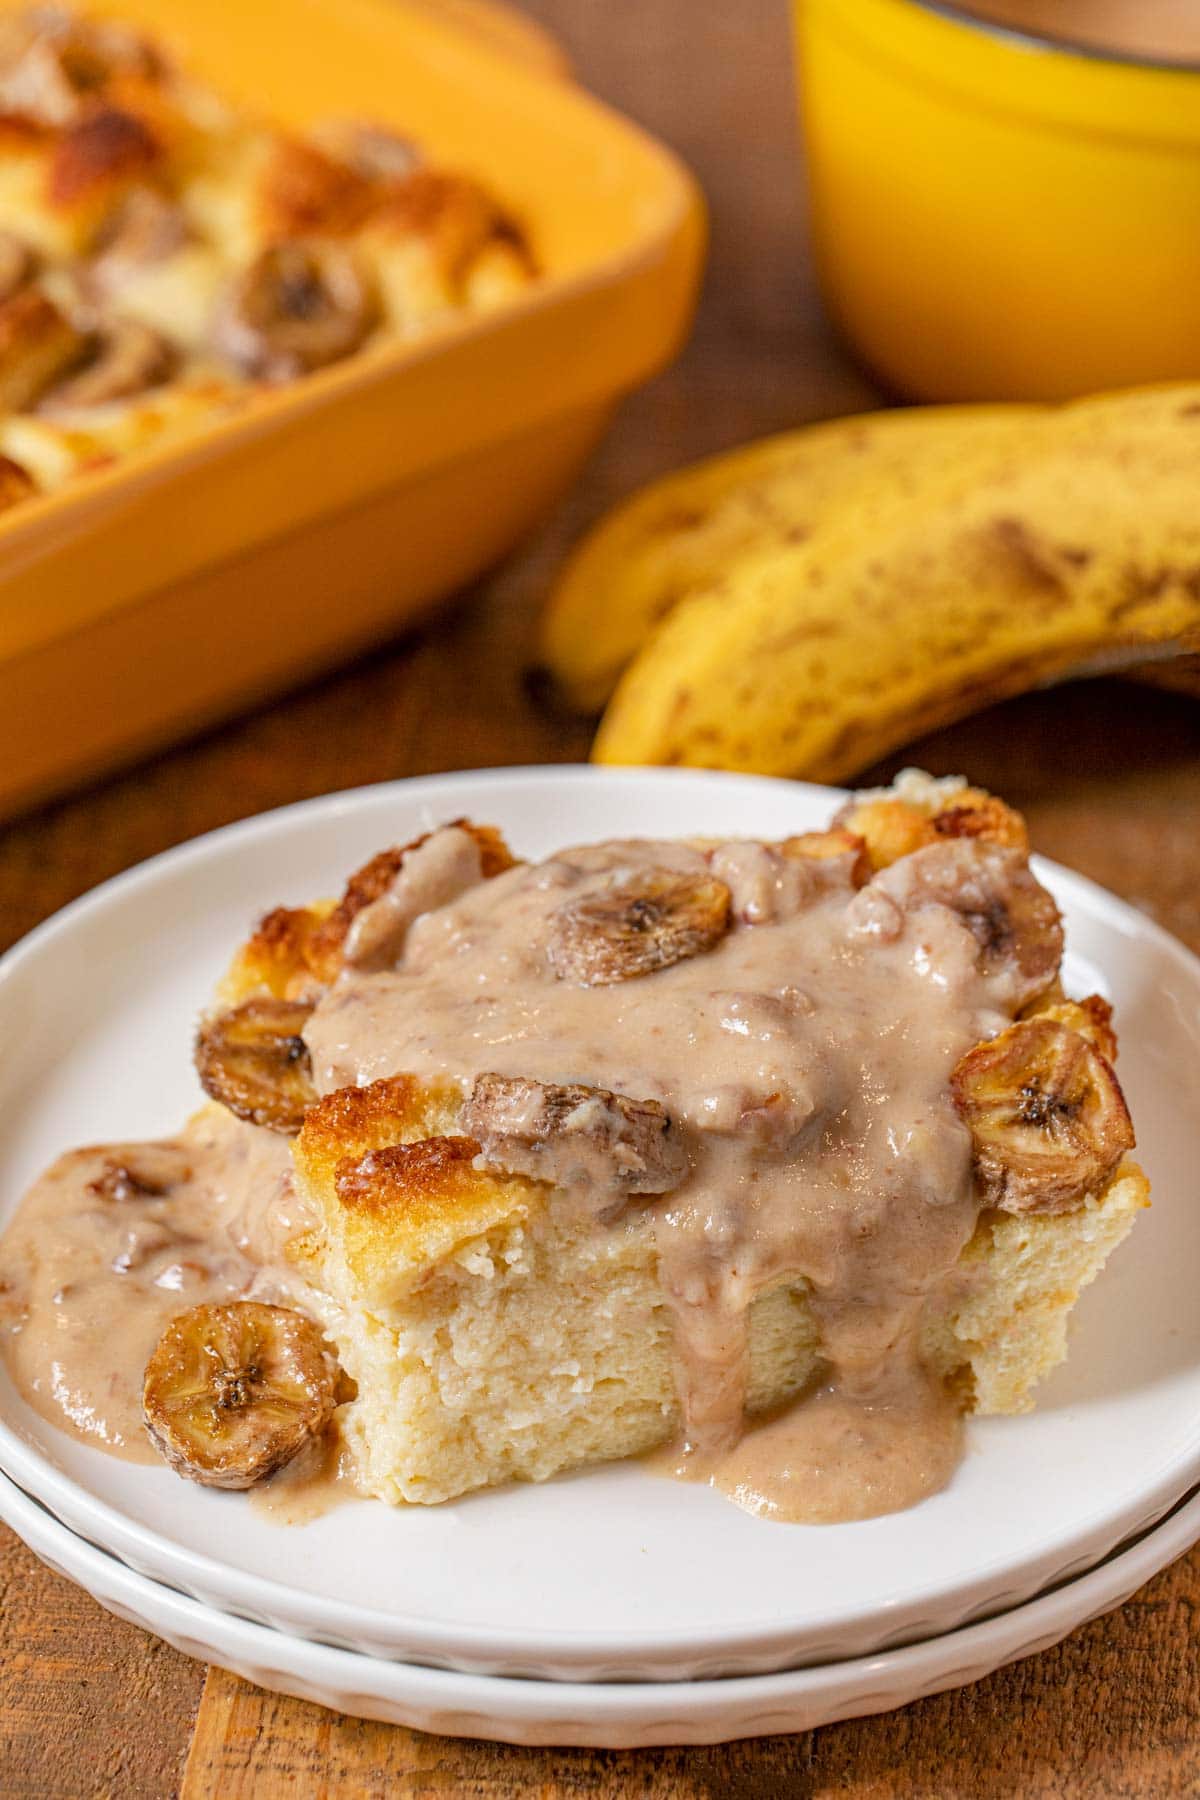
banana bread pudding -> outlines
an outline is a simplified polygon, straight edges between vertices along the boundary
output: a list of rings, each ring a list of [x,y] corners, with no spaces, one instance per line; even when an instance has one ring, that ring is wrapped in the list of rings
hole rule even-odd
[[[523,230],[473,174],[433,163],[406,137],[376,124],[348,123],[297,133],[247,116],[178,70],[159,44],[131,27],[48,4],[0,14],[0,510],[69,477],[211,421],[262,390],[339,361],[373,343],[420,339],[455,317],[490,310],[527,289],[536,273]]]
[[[538,864],[517,863],[496,831],[459,821],[372,859],[333,902],[269,913],[239,952],[197,1037],[196,1062],[209,1104],[175,1141],[70,1152],[34,1187],[0,1245],[8,1361],[24,1393],[50,1417],[126,1455],[160,1452],[182,1474],[216,1485],[246,1487],[334,1436],[356,1488],[391,1502],[440,1502],[477,1488],[643,1453],[769,1517],[823,1522],[908,1506],[950,1479],[966,1413],[1018,1413],[1064,1354],[1069,1311],[1147,1203],[1104,999],[1068,999],[1058,979],[1064,941],[1057,907],[1030,870],[1022,818],[982,791],[910,772],[886,793],[855,795],[827,828],[781,841],[620,841],[565,850]]]

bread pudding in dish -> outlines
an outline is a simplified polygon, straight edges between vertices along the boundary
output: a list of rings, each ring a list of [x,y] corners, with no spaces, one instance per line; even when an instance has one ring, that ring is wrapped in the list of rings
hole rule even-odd
[[[1149,1199],[1119,1081],[1111,1010],[1101,997],[1068,998],[1059,980],[1064,938],[1056,904],[1029,869],[1025,824],[1011,808],[963,782],[907,773],[887,792],[854,795],[825,829],[782,840],[616,841],[566,849],[535,865],[517,861],[496,830],[459,820],[371,859],[336,900],[270,912],[238,952],[196,1037],[196,1066],[209,1102],[175,1140],[69,1152],[33,1187],[0,1243],[4,1354],[20,1390],[47,1417],[121,1455],[164,1458],[182,1475],[219,1487],[251,1487],[287,1466],[289,1483],[336,1462],[347,1485],[392,1503],[439,1503],[474,1490],[643,1454],[665,1473],[709,1482],[754,1514],[815,1523],[868,1517],[910,1505],[947,1483],[961,1453],[964,1415],[1018,1413],[1065,1354],[1068,1314]]]
[[[0,18],[0,509],[61,485],[68,477],[211,422],[270,386],[290,382],[375,344],[421,340],[457,318],[487,312],[525,290],[536,277],[532,255],[521,227],[472,173],[439,166],[411,141],[378,125],[347,122],[298,134],[246,115],[180,71],[157,42],[116,22],[48,4]]]

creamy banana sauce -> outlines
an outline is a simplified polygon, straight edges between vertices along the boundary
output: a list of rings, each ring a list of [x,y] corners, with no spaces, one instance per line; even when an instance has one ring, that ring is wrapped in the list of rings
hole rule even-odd
[[[195,1304],[241,1298],[296,1305],[311,1313],[317,1301],[284,1260],[287,1241],[312,1225],[292,1185],[288,1140],[239,1121],[219,1107],[207,1107],[173,1140],[80,1148],[59,1158],[28,1193],[0,1242],[0,1337],[6,1364],[20,1392],[40,1415],[75,1435],[130,1461],[158,1462],[142,1423],[142,1376],[151,1351],[170,1319]]]
[[[663,1106],[683,1147],[684,1164],[671,1193],[628,1195],[628,1175],[606,1158],[588,1119],[514,1155],[485,1141],[485,1158],[555,1180],[611,1230],[635,1217],[655,1232],[661,1284],[674,1312],[683,1439],[670,1460],[677,1473],[711,1480],[743,1506],[771,1517],[814,1520],[861,1517],[906,1506],[946,1482],[960,1452],[959,1414],[921,1367],[917,1340],[924,1306],[951,1276],[978,1218],[969,1136],[949,1100],[948,1074],[965,1049],[996,1031],[1012,1011],[1014,967],[1001,955],[982,973],[978,922],[1016,867],[1011,854],[960,841],[936,846],[856,892],[849,856],[813,862],[738,842],[704,852],[677,844],[628,842],[585,848],[496,877],[411,923],[397,967],[346,973],[320,1004],[305,1030],[321,1092],[405,1071],[472,1082],[482,1074],[596,1088]],[[663,871],[724,882],[732,895],[733,926],[713,947],[651,974],[591,987],[556,977],[548,951],[563,906]],[[806,1282],[821,1334],[825,1373],[820,1389],[777,1420],[746,1430],[747,1313],[756,1295]]]
[[[468,1096],[477,1077],[493,1075],[527,1141],[482,1138],[486,1160],[555,1181],[556,1203],[586,1207],[599,1231],[652,1231],[663,1291],[674,1317],[682,1438],[659,1462],[684,1478],[709,1480],[745,1508],[771,1518],[817,1521],[866,1517],[909,1505],[948,1481],[961,1449],[960,1413],[920,1362],[920,1322],[931,1299],[944,1295],[979,1216],[968,1134],[949,1099],[949,1072],[967,1048],[999,1030],[1044,971],[1024,969],[994,921],[1028,874],[1015,854],[962,839],[931,846],[856,888],[849,854],[818,861],[736,841],[701,849],[674,843],[628,842],[586,847],[481,882],[464,833],[448,828],[411,856],[385,899],[361,913],[347,950],[361,957],[319,1001],[305,1032],[320,1093],[402,1072],[457,1079]],[[41,1415],[115,1454],[154,1461],[141,1421],[142,1369],[166,1322],[198,1301],[246,1297],[294,1305],[322,1320],[322,1303],[287,1261],[287,1244],[312,1225],[291,1184],[288,1140],[208,1107],[173,1141],[72,1151],[32,1188],[0,1243],[0,1338],[15,1383]],[[556,973],[552,952],[562,908],[665,875],[724,884],[731,898],[731,927],[709,947],[653,972],[589,987]],[[821,1370],[811,1390],[774,1418],[747,1419],[747,1313],[756,1296],[803,1283],[820,1332]],[[602,1101],[576,1106],[538,1141],[536,1100],[522,1112],[521,1082],[604,1089],[632,1104],[617,1120]],[[291,1473],[275,1511],[306,1518],[305,1481],[331,1492],[332,1451]],[[657,1106],[666,1117],[660,1161],[622,1155],[626,1117],[653,1128]]]

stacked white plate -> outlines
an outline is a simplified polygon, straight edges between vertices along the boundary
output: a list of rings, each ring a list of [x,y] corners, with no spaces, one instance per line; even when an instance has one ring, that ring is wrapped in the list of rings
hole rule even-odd
[[[1074,874],[1040,866],[1067,917],[1069,988],[1107,993],[1117,1006],[1125,1084],[1156,1202],[1078,1311],[1070,1362],[1044,1386],[1034,1415],[971,1423],[967,1457],[948,1490],[907,1513],[839,1527],[795,1528],[751,1519],[705,1488],[676,1485],[631,1464],[421,1510],[352,1501],[305,1526],[280,1526],[240,1497],[198,1489],[162,1469],[113,1460],[46,1425],[0,1380],[0,1513],[46,1559],[110,1606],[194,1654],[339,1709],[444,1732],[517,1741],[613,1745],[716,1741],[883,1709],[977,1676],[1046,1644],[1119,1601],[1200,1535],[1200,1333],[1194,1295],[1200,1220],[1193,1196],[1200,1132],[1192,1095],[1200,1054],[1200,963],[1140,915]],[[585,769],[489,772],[391,784],[306,804],[222,831],[121,877],[51,920],[0,964],[0,1038],[13,1047],[0,1070],[0,1218],[42,1166],[69,1144],[171,1131],[197,1101],[189,1054],[193,1021],[236,942],[263,909],[327,892],[374,850],[462,813],[494,823],[528,856],[591,837],[725,832],[774,837],[824,823],[839,798],[830,790],[733,776]]]

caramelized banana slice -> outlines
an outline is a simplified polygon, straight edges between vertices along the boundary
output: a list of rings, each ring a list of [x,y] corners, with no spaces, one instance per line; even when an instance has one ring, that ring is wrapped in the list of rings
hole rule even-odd
[[[337,1366],[317,1327],[306,1317],[287,1308],[246,1301],[199,1305],[171,1320],[146,1365],[142,1413],[151,1442],[177,1474],[205,1485],[225,1489],[246,1489],[285,1466],[328,1422],[336,1405]]]
[[[547,955],[557,978],[583,985],[607,985],[643,976],[710,949],[724,935],[730,922],[731,890],[721,880],[653,871],[623,880],[561,908],[555,916]]]
[[[195,1065],[204,1090],[241,1119],[278,1132],[292,1135],[301,1128],[306,1110],[316,1099],[310,1054],[301,1034],[313,1009],[311,1003],[259,996],[203,1022],[195,1045]]]
[[[865,892],[884,893],[906,913],[934,903],[958,913],[979,944],[979,972],[991,983],[997,1000],[1016,1008],[1043,992],[1055,977],[1062,957],[1063,936],[1059,913],[1053,899],[1030,872],[1020,852],[970,838],[942,841],[911,853],[878,874]]]
[[[959,1061],[950,1078],[953,1100],[974,1141],[975,1169],[987,1203],[1010,1212],[1062,1212],[1101,1188],[1135,1139],[1124,1097],[1112,1066],[1081,1034],[1046,1016],[1016,1022],[994,1039],[976,1046]]]
[[[266,248],[232,284],[218,318],[214,338],[216,348],[246,373],[272,382],[286,381],[344,358],[359,347],[376,321],[376,303],[354,256],[342,246],[291,241]]]
[[[175,1187],[191,1179],[193,1166],[181,1146],[164,1143],[140,1145],[124,1154],[107,1156],[98,1175],[87,1183],[86,1191],[99,1198],[120,1204],[162,1198]]]
[[[508,1077],[490,1073],[479,1076],[461,1115],[461,1127],[480,1143],[483,1160],[505,1171],[570,1186],[583,1180],[594,1188],[636,1193],[662,1193],[678,1185],[687,1167],[686,1150],[665,1108],[656,1100],[638,1100],[603,1089],[576,1084],[545,1084],[527,1077]]]

